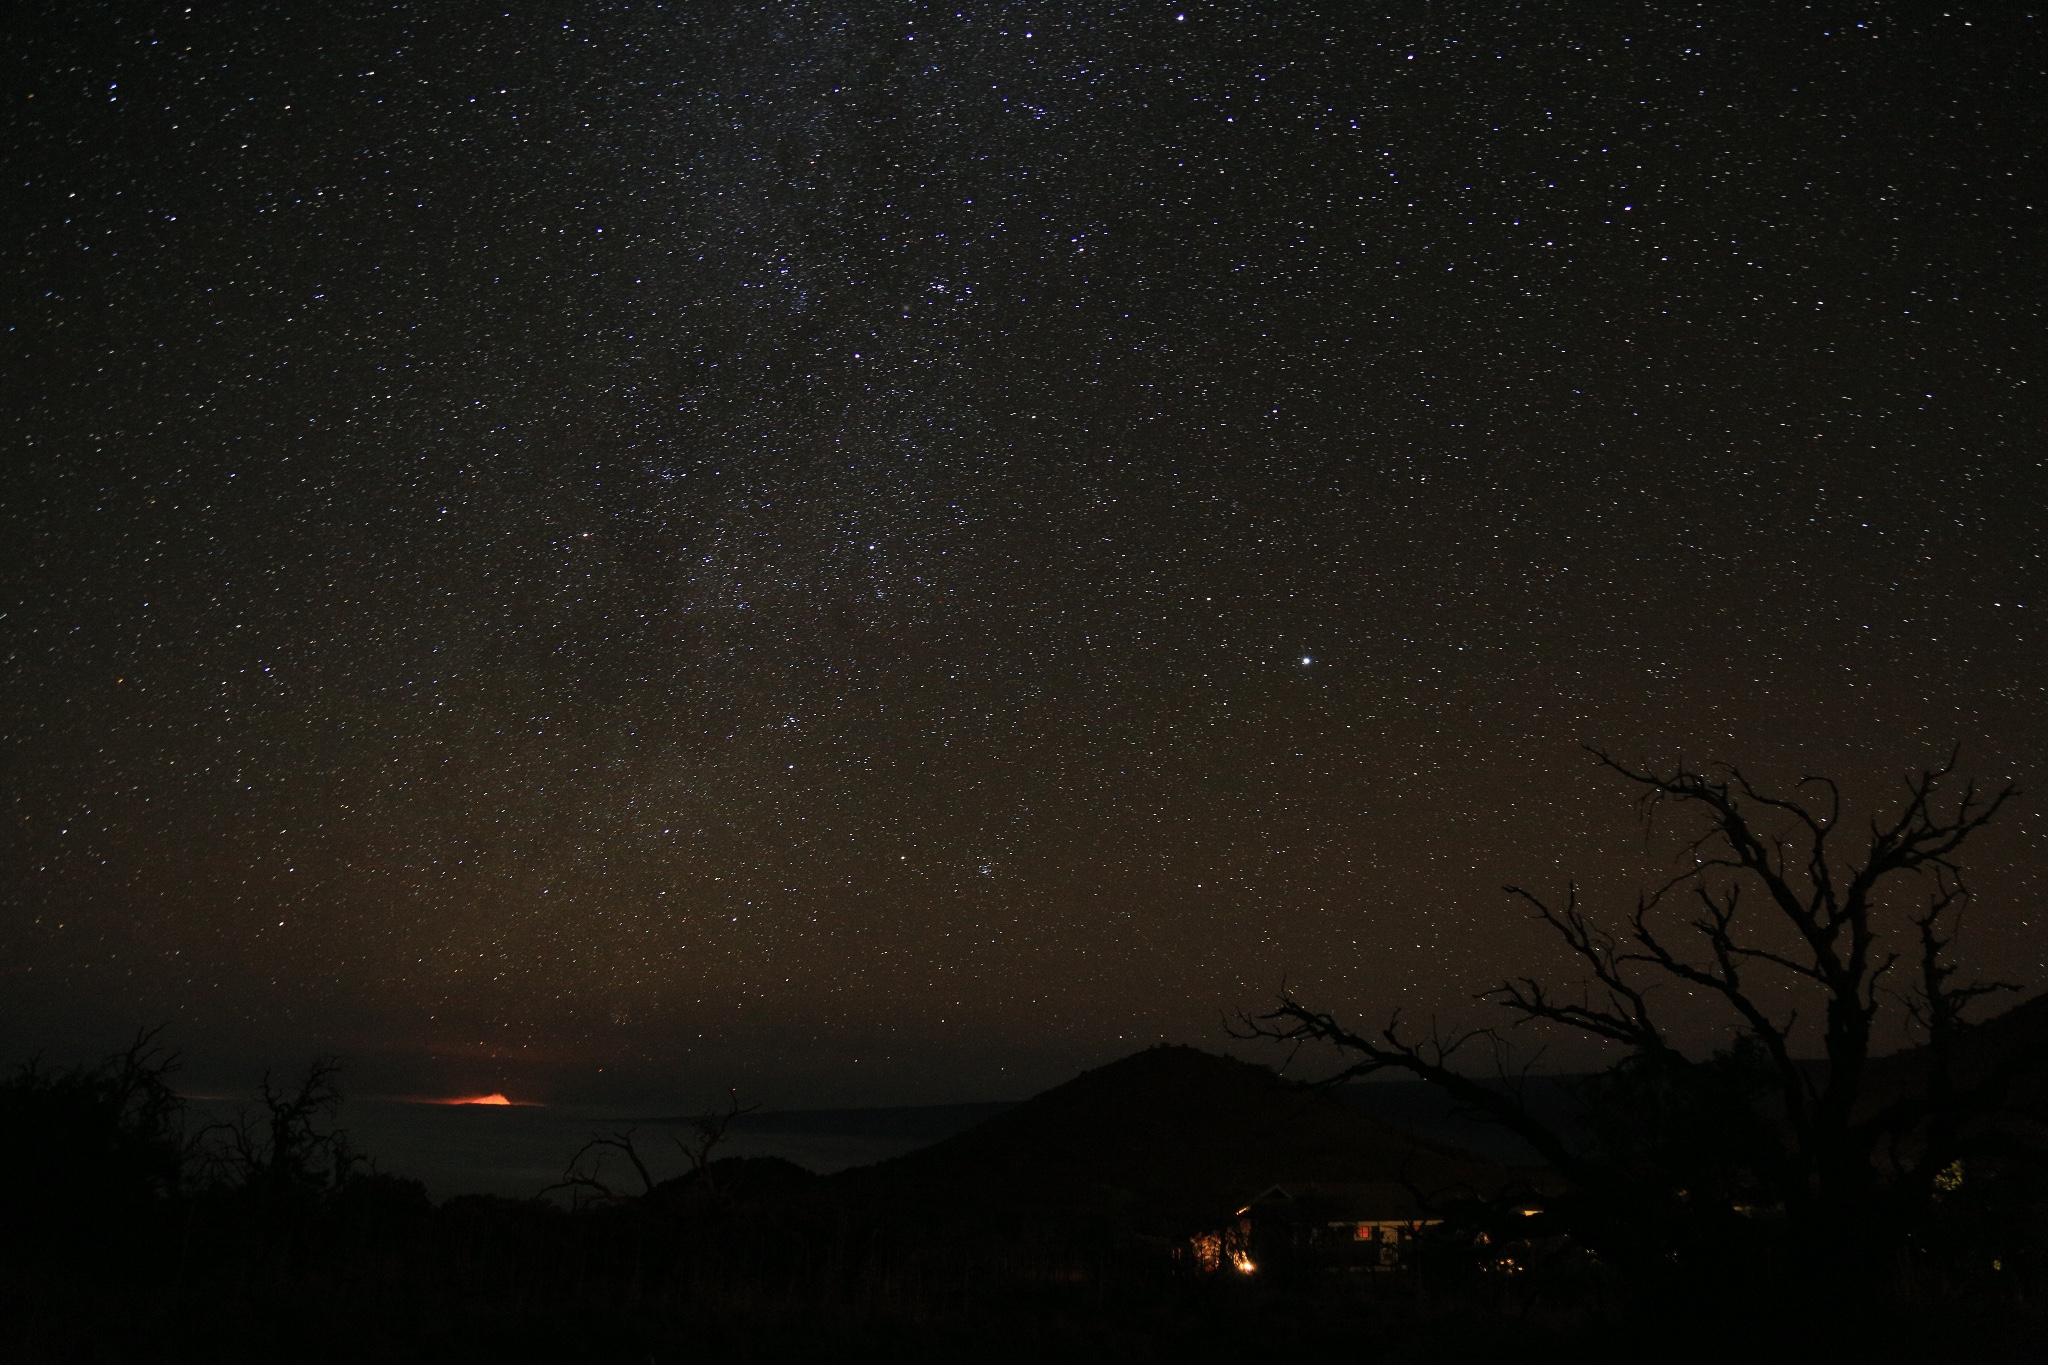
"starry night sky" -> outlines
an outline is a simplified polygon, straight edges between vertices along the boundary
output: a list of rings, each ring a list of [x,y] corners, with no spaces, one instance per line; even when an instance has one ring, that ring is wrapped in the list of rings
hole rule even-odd
[[[86,1047],[163,1019],[204,1078],[339,1050],[361,1089],[503,1088],[534,1098],[697,1092],[735,1079],[778,1104],[1011,1097],[1162,1037],[1220,1046],[1219,1010],[1260,1004],[1280,982],[1345,1011],[1451,1010],[1541,944],[1498,887],[1580,877],[1617,895],[1667,854],[1578,747],[1848,777],[1860,810],[1954,741],[1979,776],[2045,783],[2045,22],[2019,5],[1082,3],[1078,4],[42,4],[9,18],[0,207],[5,234],[0,1030],[12,1044]],[[2048,978],[2040,804],[2028,799],[1981,846],[1974,962],[2008,977]]]

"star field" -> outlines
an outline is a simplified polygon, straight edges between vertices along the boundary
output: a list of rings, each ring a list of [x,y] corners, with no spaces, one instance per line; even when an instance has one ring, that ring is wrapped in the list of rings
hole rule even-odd
[[[1161,1037],[1216,1044],[1216,1011],[1262,1000],[1283,977],[1349,1010],[1457,1008],[1538,942],[1497,891],[1510,878],[1628,882],[1656,853],[1577,746],[1849,776],[1872,805],[1897,771],[1963,743],[1967,770],[2041,786],[2044,726],[2042,18],[2008,7],[1106,4],[34,6],[10,47],[4,429],[4,1027],[29,1040],[173,1019],[189,1052],[282,1063],[318,1046],[347,1053],[373,1085],[766,1087],[780,1102],[1000,1096]],[[1977,950],[1997,974],[2042,979],[2041,824],[2028,802],[1984,848]]]

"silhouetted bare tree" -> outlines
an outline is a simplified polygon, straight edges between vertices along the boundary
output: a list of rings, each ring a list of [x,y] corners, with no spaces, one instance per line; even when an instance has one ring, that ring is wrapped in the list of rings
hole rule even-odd
[[[570,1159],[561,1179],[543,1188],[539,1193],[546,1195],[559,1190],[585,1192],[603,1202],[620,1202],[630,1196],[619,1193],[604,1177],[603,1161],[606,1151],[616,1151],[624,1154],[642,1184],[641,1193],[651,1193],[657,1184],[635,1142],[635,1130],[629,1129],[606,1134],[594,1134]]]
[[[0,1239],[61,1233],[67,1240],[88,1242],[131,1235],[137,1222],[179,1192],[185,1169],[184,1103],[169,1083],[179,1059],[159,1044],[160,1028],[139,1031],[127,1050],[95,1066],[54,1070],[33,1059],[0,1083],[0,1167],[11,1174],[0,1186]]]
[[[1739,771],[1638,770],[1595,750],[1599,764],[1639,787],[1646,821],[1659,807],[1675,807],[1698,823],[1683,867],[1608,928],[1583,910],[1575,883],[1554,897],[1511,886],[1506,889],[1558,935],[1585,976],[1569,990],[1521,975],[1484,994],[1523,1021],[1556,1024],[1628,1048],[1628,1058],[1587,1093],[1595,1106],[1612,1106],[1609,1140],[1591,1146],[1569,1142],[1527,1105],[1503,1035],[1494,1028],[1420,1038],[1404,1033],[1397,1013],[1378,1033],[1359,1031],[1286,992],[1272,1011],[1241,1018],[1241,1035],[1332,1044],[1357,1059],[1332,1082],[1393,1070],[1409,1072],[1506,1125],[1588,1192],[1620,1199],[1690,1199],[1671,1152],[1690,1145],[1692,1173],[1717,1160],[1778,1205],[1809,1239],[1841,1247],[1869,1236],[1878,1220],[1923,1207],[1939,1173],[1950,1168],[1971,1118],[1997,1106],[2011,1068],[1959,1085],[1953,1061],[1971,1002],[2015,986],[1999,982],[1958,983],[1949,952],[1969,897],[1959,853],[2014,794],[1968,783],[1944,801],[1956,758],[1909,776],[1901,805],[1849,849],[1836,783],[1809,776],[1788,797],[1762,792]],[[1709,992],[1732,1012],[1732,1039],[1703,1061],[1679,1050],[1652,1004],[1658,981]],[[1925,1082],[1879,1098],[1867,1087],[1874,1031],[1887,999],[1907,1010],[1925,1041]],[[1782,986],[1825,1007],[1819,1032],[1825,1066],[1797,1057],[1800,1016]],[[1492,1080],[1468,1074],[1459,1055],[1473,1048],[1491,1052]],[[1638,1122],[1653,1107],[1672,1130],[1661,1142]],[[1875,1157],[1888,1141],[1893,1163],[1884,1171]]]
[[[712,1168],[712,1153],[724,1140],[732,1123],[741,1116],[759,1109],[760,1104],[741,1106],[737,1088],[729,1088],[727,1106],[723,1109],[710,1109],[691,1119],[691,1140],[675,1139],[690,1165],[692,1174],[700,1180],[706,1189],[715,1188]]]
[[[208,1154],[217,1178],[238,1186],[281,1196],[289,1191],[316,1193],[340,1188],[364,1163],[336,1122],[343,1096],[339,1087],[340,1063],[332,1057],[313,1060],[295,1088],[279,1088],[267,1072],[261,1086],[262,1113],[243,1113],[232,1122],[216,1125],[207,1131],[212,1140]]]
[[[620,1202],[629,1197],[620,1193],[604,1178],[603,1160],[608,1151],[623,1154],[642,1184],[641,1193],[652,1193],[658,1184],[635,1141],[635,1130],[630,1129],[593,1135],[571,1158],[561,1179],[541,1190],[543,1195],[560,1190],[585,1192],[603,1202]],[[706,1192],[715,1189],[712,1153],[725,1139],[733,1121],[760,1108],[759,1104],[741,1106],[737,1088],[729,1088],[727,1106],[704,1111],[689,1120],[690,1138],[671,1135],[671,1140],[688,1163],[689,1173]]]

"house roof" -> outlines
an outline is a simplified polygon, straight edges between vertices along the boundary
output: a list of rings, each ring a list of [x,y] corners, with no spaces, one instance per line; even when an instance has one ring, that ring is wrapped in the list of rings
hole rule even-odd
[[[1246,1206],[1247,1211],[1282,1208],[1316,1219],[1367,1222],[1405,1222],[1428,1221],[1441,1216],[1433,1200],[1422,1197],[1413,1186],[1393,1181],[1327,1181],[1323,1182],[1287,1182],[1271,1185]]]

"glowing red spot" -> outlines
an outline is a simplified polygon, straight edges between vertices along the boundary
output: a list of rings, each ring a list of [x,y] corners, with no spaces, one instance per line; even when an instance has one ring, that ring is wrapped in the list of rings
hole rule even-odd
[[[453,1105],[472,1105],[509,1106],[514,1103],[501,1093],[493,1093],[483,1096],[459,1098],[443,1101],[443,1103]]]

